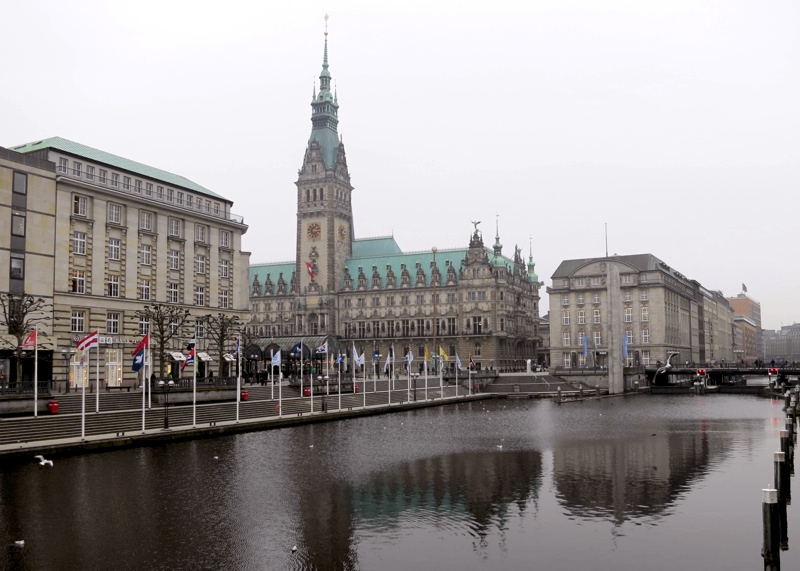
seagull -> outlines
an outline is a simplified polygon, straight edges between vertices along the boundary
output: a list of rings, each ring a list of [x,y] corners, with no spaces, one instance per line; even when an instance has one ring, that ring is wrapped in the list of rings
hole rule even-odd
[[[39,460],[39,464],[42,466],[47,465],[53,467],[53,461],[51,460],[46,460],[42,455],[38,455],[34,457],[35,459]]]
[[[310,443],[309,448],[313,448],[314,446],[315,445],[311,444]]]
[[[219,457],[217,456],[213,456],[214,461],[215,460],[219,459]]]
[[[503,447],[503,445],[501,444],[499,444],[497,445],[496,446],[497,449],[502,449]]]
[[[25,543],[25,540],[17,540],[14,542],[14,546],[19,547],[24,547]]]
[[[291,550],[292,553],[296,552],[298,548],[296,547],[298,546],[294,545]]]

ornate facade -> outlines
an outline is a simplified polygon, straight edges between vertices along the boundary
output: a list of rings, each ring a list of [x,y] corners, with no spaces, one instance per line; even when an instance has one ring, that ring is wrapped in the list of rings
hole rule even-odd
[[[279,348],[290,350],[302,339],[312,349],[328,341],[329,357],[339,352],[352,356],[352,347],[365,356],[367,370],[380,366],[394,346],[396,362],[410,349],[419,365],[426,348],[434,355],[440,346],[453,367],[457,355],[465,367],[470,356],[476,366],[500,368],[524,367],[525,359],[534,359],[538,342],[539,283],[531,256],[526,264],[519,247],[510,258],[503,255],[498,232],[494,246],[487,247],[476,222],[467,247],[403,253],[393,237],[356,239],[352,209],[352,188],[343,144],[337,132],[339,99],[331,90],[326,36],[319,90],[312,98],[312,129],[297,182],[297,236],[295,261],[250,265],[251,320],[247,331],[262,351]]]

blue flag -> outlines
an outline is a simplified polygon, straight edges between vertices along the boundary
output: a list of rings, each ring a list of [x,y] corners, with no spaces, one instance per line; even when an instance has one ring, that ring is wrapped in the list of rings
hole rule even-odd
[[[238,338],[235,347],[231,352],[232,355],[234,355],[238,353],[240,348],[240,341]]]
[[[292,354],[296,356],[300,356],[302,353],[302,341],[297,343],[293,350]]]
[[[343,364],[344,360],[344,355],[342,354],[337,354],[336,360],[336,364],[340,364],[339,365]]]
[[[137,373],[142,367],[144,363],[144,347],[134,354],[133,361],[132,370]]]
[[[623,332],[623,357],[626,358],[628,357],[628,336],[627,332]]]
[[[583,353],[584,359],[588,358],[588,337],[586,333],[583,333]]]

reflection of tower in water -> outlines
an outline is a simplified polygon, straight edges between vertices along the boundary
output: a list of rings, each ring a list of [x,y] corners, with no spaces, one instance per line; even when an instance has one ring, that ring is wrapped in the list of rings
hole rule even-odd
[[[663,515],[694,480],[704,475],[713,461],[723,459],[731,443],[724,430],[716,432],[715,438],[709,438],[707,430],[687,430],[667,425],[656,428],[657,432],[636,438],[618,438],[594,442],[584,441],[574,446],[564,445],[553,450],[553,476],[559,499],[570,513],[578,517],[607,519],[619,524],[627,520]]]

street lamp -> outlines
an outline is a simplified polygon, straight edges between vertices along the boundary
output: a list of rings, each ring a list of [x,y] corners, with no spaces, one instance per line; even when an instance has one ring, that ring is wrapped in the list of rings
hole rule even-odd
[[[251,354],[250,357],[251,361],[251,365],[253,377],[253,385],[258,384],[258,377],[257,364],[259,356],[255,354]]]
[[[175,384],[173,380],[166,382],[163,379],[158,382],[158,387],[165,391],[164,421],[164,430],[169,430],[168,404],[169,396],[169,391]]]
[[[66,380],[65,382],[66,386],[65,393],[70,393],[69,372],[69,363],[72,357],[75,353],[75,349],[62,349],[61,354],[65,361],[65,370]]]

